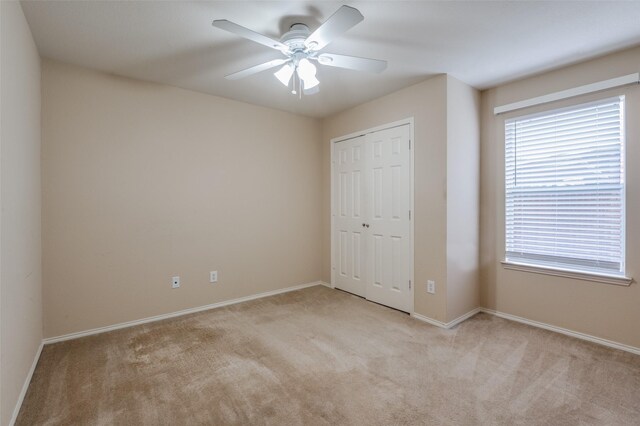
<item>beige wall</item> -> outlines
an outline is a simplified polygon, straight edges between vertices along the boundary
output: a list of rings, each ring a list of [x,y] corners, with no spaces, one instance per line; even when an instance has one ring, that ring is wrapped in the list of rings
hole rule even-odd
[[[158,84],[126,79],[47,60],[43,60],[43,245],[45,337],[56,336],[189,308],[319,280],[321,276],[321,211],[320,124],[317,120]],[[170,281],[173,275],[181,276],[181,289],[171,289]],[[219,283],[209,284],[209,270],[218,270]]]
[[[479,306],[479,279],[478,272],[479,250],[479,201],[480,130],[479,126],[480,102],[480,92],[448,75],[447,80],[447,280],[446,284],[447,296],[446,321],[451,321],[465,314]]]
[[[640,71],[640,47],[598,59],[501,86],[482,93],[481,183],[481,303],[485,307],[630,345],[640,348],[640,286],[636,283],[625,287],[502,269],[500,262],[504,255],[504,119],[542,109],[563,106],[620,94],[626,95],[627,155],[627,227],[626,232],[627,254],[627,273],[638,280],[640,271],[640,168],[640,100],[640,87],[635,85],[499,116],[493,116],[493,107],[500,105]]]
[[[8,425],[42,339],[41,252],[40,112],[41,103],[40,84],[40,59],[19,2],[4,2],[0,3],[1,24],[0,71],[1,126],[0,143],[0,200],[1,208],[0,231],[0,400],[0,425]]]
[[[323,124],[323,157],[322,161],[324,186],[323,199],[323,279],[329,283],[331,275],[330,240],[330,139],[410,117],[414,118],[415,139],[414,143],[415,179],[414,197],[415,203],[414,222],[415,270],[415,312],[442,322],[448,321],[447,308],[447,272],[449,266],[447,256],[447,110],[447,93],[450,77],[441,75],[324,119]],[[466,108],[457,118],[466,118],[478,94],[472,89],[464,89],[465,84],[455,81],[451,83],[458,104]],[[469,300],[468,291],[455,289],[460,302],[453,305],[458,309]],[[436,280],[436,294],[425,293],[428,279]],[[463,140],[472,130],[459,134],[460,144],[466,144]],[[477,109],[476,117],[471,129],[477,129]],[[478,286],[476,278],[469,287]],[[460,179],[466,182],[470,172]],[[468,142],[478,144],[476,134],[475,140]],[[478,204],[476,196],[471,203]]]

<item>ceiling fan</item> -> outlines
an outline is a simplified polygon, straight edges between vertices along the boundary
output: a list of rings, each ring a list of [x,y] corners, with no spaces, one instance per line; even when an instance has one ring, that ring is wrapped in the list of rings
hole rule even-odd
[[[243,78],[282,65],[274,74],[281,83],[292,88],[292,94],[309,95],[319,92],[319,82],[316,76],[316,68],[314,62],[324,65],[361,71],[366,71],[380,73],[387,67],[387,61],[319,52],[328,44],[364,19],[363,15],[355,8],[343,5],[318,28],[312,33],[306,24],[297,23],[290,26],[290,30],[282,36],[279,41],[263,35],[227,20],[214,20],[212,25],[281,52],[284,58],[274,60],[245,69],[225,76],[226,79],[234,80]]]

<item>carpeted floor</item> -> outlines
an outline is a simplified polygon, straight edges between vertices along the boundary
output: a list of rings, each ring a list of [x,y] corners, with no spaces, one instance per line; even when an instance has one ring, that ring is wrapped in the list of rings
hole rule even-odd
[[[480,313],[452,330],[443,330],[346,293],[322,287],[312,288],[169,320],[45,346],[18,419],[17,425],[184,425],[188,424],[353,425],[448,425],[505,424],[576,425],[581,424],[640,425],[640,357]]]

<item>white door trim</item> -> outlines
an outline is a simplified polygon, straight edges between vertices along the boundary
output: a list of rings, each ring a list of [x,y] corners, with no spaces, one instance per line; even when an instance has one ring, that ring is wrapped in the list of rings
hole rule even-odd
[[[336,143],[375,132],[405,125],[409,125],[410,133],[410,194],[410,207],[411,211],[410,230],[410,259],[409,259],[411,283],[410,296],[411,294],[410,314],[413,315],[415,306],[415,288],[414,261],[415,257],[414,236],[415,209],[414,198],[415,167],[414,152],[415,147],[414,124],[414,117],[409,117],[404,119],[362,130],[346,135],[330,139],[330,168],[331,182],[330,195],[331,209],[330,213],[331,229],[330,245],[331,255],[331,288],[335,288],[335,240],[334,236],[335,228],[334,218],[335,216],[334,187],[335,183],[334,178],[334,149]]]

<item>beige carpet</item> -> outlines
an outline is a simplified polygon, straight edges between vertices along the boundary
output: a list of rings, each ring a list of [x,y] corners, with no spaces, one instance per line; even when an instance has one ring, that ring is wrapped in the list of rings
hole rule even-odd
[[[322,286],[300,291],[123,330],[45,346],[18,419],[17,425],[55,424],[102,425],[264,424],[277,425],[385,425],[422,424],[437,425],[516,424],[573,425],[583,424],[640,425],[640,357],[483,314],[478,315],[449,331],[416,321],[407,315]]]

